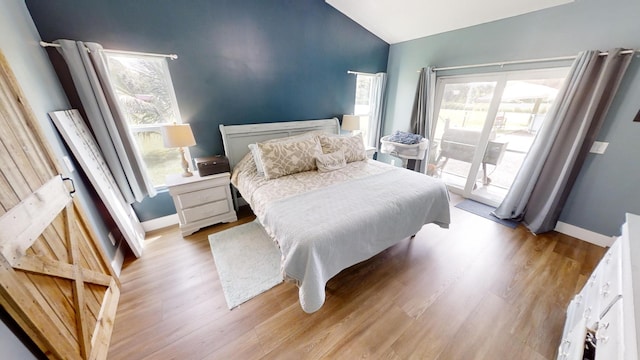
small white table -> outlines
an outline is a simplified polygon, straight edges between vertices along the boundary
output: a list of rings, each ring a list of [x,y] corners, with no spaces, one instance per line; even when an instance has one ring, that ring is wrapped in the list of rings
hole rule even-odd
[[[182,236],[189,235],[204,227],[223,222],[232,222],[238,220],[234,207],[230,190],[230,172],[201,177],[197,171],[192,177],[182,177],[180,173],[167,176],[166,183],[175,205],[179,219]]]
[[[376,147],[366,146],[365,149],[367,156],[367,158],[372,159],[373,159],[375,154],[377,150]]]

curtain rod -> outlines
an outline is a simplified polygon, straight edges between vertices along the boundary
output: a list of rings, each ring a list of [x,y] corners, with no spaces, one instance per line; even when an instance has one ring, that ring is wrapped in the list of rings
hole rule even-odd
[[[348,70],[347,73],[347,74],[364,75],[373,76],[376,74],[372,73],[360,72]]]
[[[565,56],[563,57],[554,57],[537,59],[525,60],[520,60],[499,62],[489,63],[470,65],[466,65],[446,67],[434,68],[433,70],[434,72],[438,71],[455,70],[461,69],[483,67],[496,66],[500,66],[516,64],[523,64],[541,62],[550,62],[557,61],[572,60],[576,58],[576,56]],[[639,50],[624,50],[619,53],[621,54],[632,54]],[[598,56],[607,56],[609,52],[601,52]]]
[[[172,60],[176,60],[179,56],[176,54],[165,54],[149,53],[129,51],[117,50],[103,49],[107,52],[116,53],[134,55],[138,55],[158,57],[164,57],[169,58]],[[58,48],[62,45],[58,44],[40,41],[40,45],[43,47],[54,47]]]

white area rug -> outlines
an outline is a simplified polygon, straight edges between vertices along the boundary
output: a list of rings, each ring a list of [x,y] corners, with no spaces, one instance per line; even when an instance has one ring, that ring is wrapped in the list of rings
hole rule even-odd
[[[208,236],[215,262],[228,306],[230,310],[284,281],[279,267],[280,265],[281,254],[276,244],[267,234],[260,224],[256,221],[234,227]]]

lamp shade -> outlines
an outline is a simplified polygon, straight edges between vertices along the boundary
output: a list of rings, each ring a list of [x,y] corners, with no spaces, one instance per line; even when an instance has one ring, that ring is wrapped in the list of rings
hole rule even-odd
[[[163,139],[164,146],[168,148],[181,147],[186,147],[196,145],[196,144],[191,128],[189,124],[173,124],[161,127],[161,132]]]
[[[341,126],[343,130],[349,131],[353,131],[360,130],[360,118],[359,116],[351,115],[343,115],[342,125]]]

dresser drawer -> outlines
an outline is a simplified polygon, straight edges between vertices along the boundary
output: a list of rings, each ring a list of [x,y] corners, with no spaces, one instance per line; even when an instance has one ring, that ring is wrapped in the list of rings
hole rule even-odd
[[[587,331],[586,325],[584,319],[582,319],[564,335],[558,350],[558,355],[557,360],[581,360],[584,347],[584,342]]]
[[[580,293],[574,298],[576,305],[575,309],[576,313],[585,320],[585,323],[588,328],[594,328],[601,312],[601,304],[599,290],[600,292],[600,284],[602,276],[601,266],[599,265],[590,276]]]
[[[582,315],[583,309],[578,309],[581,302],[581,295],[576,295],[567,308],[566,314],[566,318],[563,331],[563,340],[567,336],[572,329],[580,322],[584,323],[584,319]]]
[[[617,297],[617,296],[622,294],[622,264],[621,241],[616,241],[607,252],[601,262],[602,264],[599,292],[601,304],[603,309],[609,306]]]
[[[183,209],[183,214],[185,219],[187,223],[196,221],[226,213],[230,211],[229,202],[226,198],[221,200],[186,209]]]
[[[596,333],[596,339],[597,343],[596,352],[596,359],[600,360],[615,359],[629,359],[623,356],[624,348],[622,343],[623,337],[623,299],[619,298],[606,313],[603,318],[599,321]]]
[[[209,188],[201,190],[186,193],[178,195],[177,198],[180,203],[182,209],[185,209],[194,207],[226,198],[226,194],[227,186],[219,186],[217,187]]]
[[[575,298],[576,304],[576,313],[581,314],[585,319],[588,328],[594,328],[603,313],[622,292],[622,282],[621,249],[620,242],[617,240],[607,252],[585,284],[582,290]]]

